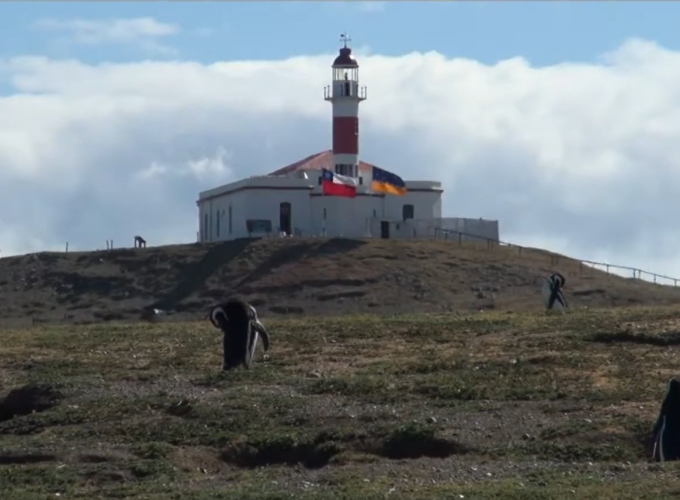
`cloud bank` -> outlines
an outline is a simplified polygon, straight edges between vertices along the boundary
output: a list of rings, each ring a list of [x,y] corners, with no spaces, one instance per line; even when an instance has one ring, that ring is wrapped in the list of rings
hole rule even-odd
[[[435,52],[406,54],[398,57],[358,54],[362,84],[367,85],[369,98],[361,106],[361,157],[411,179],[439,179],[445,184],[444,213],[448,216],[498,218],[503,239],[546,247],[584,258],[601,259],[680,276],[680,232],[676,228],[680,191],[680,54],[643,40],[631,40],[594,63],[569,63],[537,68],[519,57],[488,66],[468,59],[449,59]],[[195,241],[197,226],[197,192],[243,176],[265,173],[330,146],[330,107],[323,99],[322,88],[329,83],[333,53],[274,61],[231,61],[205,65],[190,61],[87,65],[79,61],[24,57],[0,61],[0,77],[15,90],[0,99],[0,255],[52,248],[101,248],[112,237],[116,244],[131,244],[134,234],[143,234],[151,244]]]

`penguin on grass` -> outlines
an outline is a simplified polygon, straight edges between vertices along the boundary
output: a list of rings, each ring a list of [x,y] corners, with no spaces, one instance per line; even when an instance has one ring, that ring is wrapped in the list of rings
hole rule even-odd
[[[258,341],[261,337],[265,354],[270,348],[270,334],[257,317],[257,313],[254,307],[246,302],[236,299],[231,299],[226,302],[215,306],[209,311],[208,316],[211,323],[223,332],[223,370],[229,370],[244,364],[246,369],[251,367]]]
[[[566,281],[563,275],[559,273],[554,273],[548,278],[544,278],[544,283],[542,288],[542,292],[544,303],[547,311],[556,310],[564,313],[569,308],[563,291]]]
[[[675,378],[671,378],[668,383],[666,394],[661,406],[659,415],[653,429],[654,444],[652,457],[654,461],[661,462],[680,460],[680,382]]]

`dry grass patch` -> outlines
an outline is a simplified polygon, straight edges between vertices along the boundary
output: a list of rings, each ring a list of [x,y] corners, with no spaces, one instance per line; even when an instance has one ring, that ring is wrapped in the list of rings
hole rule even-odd
[[[213,303],[232,295],[240,295],[253,302],[264,315],[333,315],[468,312],[483,310],[510,311],[537,311],[541,309],[540,287],[543,277],[557,270],[567,277],[569,300],[574,308],[643,305],[664,305],[680,303],[680,289],[614,276],[582,265],[573,259],[539,250],[530,250],[471,244],[459,245],[457,241],[398,241],[303,238],[240,240],[216,244],[198,244],[84,253],[45,253],[0,259],[0,329],[15,330],[19,324],[81,324],[120,321],[137,322],[149,308],[158,308],[168,312],[158,320],[162,323],[201,319]],[[83,336],[83,330],[72,334]]]
[[[23,410],[0,423],[0,482],[5,500],[40,498],[58,493],[68,499],[111,498],[166,499],[176,495],[195,500],[234,498],[249,500],[293,498],[392,498],[561,499],[567,490],[578,498],[659,499],[678,486],[676,465],[651,465],[646,442],[674,363],[674,346],[620,340],[634,322],[636,334],[650,339],[668,334],[673,309],[582,310],[566,315],[484,313],[471,315],[362,316],[333,318],[323,322],[298,318],[267,322],[272,334],[271,360],[255,362],[254,369],[220,373],[220,336],[208,323],[184,323],[41,328],[9,332],[0,346],[0,367],[5,393],[25,387],[50,388],[22,397]],[[9,405],[18,402],[16,390]]]

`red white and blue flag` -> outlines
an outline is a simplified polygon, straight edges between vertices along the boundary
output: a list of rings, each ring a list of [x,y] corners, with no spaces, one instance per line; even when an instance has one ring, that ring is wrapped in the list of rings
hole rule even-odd
[[[356,191],[358,183],[356,178],[340,175],[326,169],[322,169],[322,191],[324,195],[347,197],[354,198],[356,195]]]

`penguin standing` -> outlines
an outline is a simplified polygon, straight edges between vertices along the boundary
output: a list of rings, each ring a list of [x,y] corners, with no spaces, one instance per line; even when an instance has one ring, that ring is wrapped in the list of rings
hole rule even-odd
[[[560,273],[555,273],[545,280],[542,289],[543,297],[546,309],[549,310],[555,309],[564,312],[568,309],[567,302],[563,290],[566,280]]]
[[[653,429],[654,443],[653,460],[660,462],[680,460],[680,382],[674,378],[671,378],[668,383],[667,393],[662,403],[659,415]]]
[[[264,352],[269,351],[270,341],[269,333],[259,320],[255,308],[246,302],[234,298],[224,303],[213,307],[209,313],[209,318],[212,324],[223,332],[223,370],[229,370],[243,364],[246,368],[250,368],[254,355],[259,337],[262,336]]]

